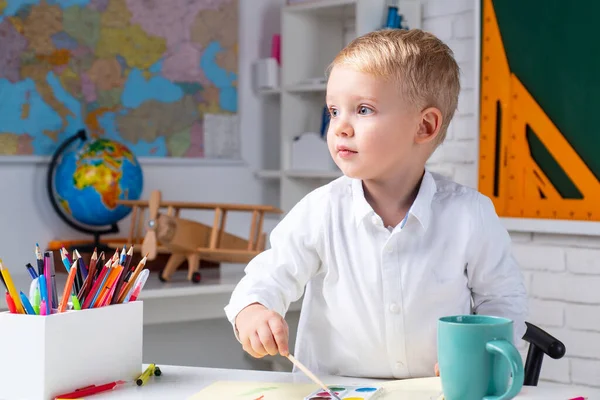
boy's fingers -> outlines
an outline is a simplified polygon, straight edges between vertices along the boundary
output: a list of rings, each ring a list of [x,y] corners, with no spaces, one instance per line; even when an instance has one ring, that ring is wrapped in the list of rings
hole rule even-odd
[[[264,324],[259,327],[257,331],[258,335],[263,346],[265,350],[268,354],[273,356],[277,354],[278,351],[276,343],[270,328],[268,324]]]
[[[289,354],[288,343],[288,328],[285,320],[281,319],[273,319],[269,321],[269,325],[278,349],[278,350],[281,355],[286,356]]]
[[[260,358],[264,357],[267,353],[265,350],[257,333],[254,333],[254,334],[250,336],[250,341],[251,347],[253,354],[249,352],[252,355],[256,358]]]
[[[434,368],[435,372],[435,374],[436,376],[440,376],[439,369],[439,365],[440,364],[436,363]]]
[[[242,347],[244,351],[245,351],[253,357],[257,358],[261,357],[253,350],[251,342],[249,336],[244,336],[246,337],[240,337],[240,339],[242,343]]]

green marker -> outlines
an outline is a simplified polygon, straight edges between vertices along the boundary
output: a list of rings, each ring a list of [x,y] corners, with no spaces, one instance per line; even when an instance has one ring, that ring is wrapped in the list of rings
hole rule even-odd
[[[72,295],[72,298],[73,310],[81,310],[81,307],[78,299],[76,295]]]
[[[33,308],[37,316],[38,315],[40,314],[40,308],[41,298],[40,293],[39,286],[37,286],[35,292],[34,290],[33,304]]]

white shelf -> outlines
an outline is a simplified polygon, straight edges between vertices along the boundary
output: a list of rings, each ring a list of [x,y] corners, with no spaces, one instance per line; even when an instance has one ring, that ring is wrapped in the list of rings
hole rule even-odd
[[[342,172],[333,168],[329,170],[304,170],[294,169],[292,159],[292,148],[296,137],[302,133],[313,132],[320,132],[325,104],[326,83],[323,79],[328,66],[343,47],[357,36],[382,28],[387,14],[387,0],[314,0],[293,4],[283,5],[281,11],[281,90],[266,90],[262,92],[264,102],[279,105],[279,156],[278,165],[273,162],[265,164],[276,168],[257,171],[256,176],[267,181],[271,190],[276,187],[280,208],[286,213],[309,192],[341,176]],[[265,137],[264,143],[274,143],[274,139]]]
[[[262,179],[280,179],[282,175],[281,171],[279,170],[260,170],[256,172],[257,176]]]
[[[327,87],[326,83],[318,83],[314,84],[300,84],[290,85],[285,88],[285,90],[292,93],[301,92],[325,92]]]
[[[310,179],[334,179],[338,178],[342,176],[342,171],[329,171],[307,170],[287,170],[284,175],[291,178]]]
[[[284,7],[284,11],[297,12],[320,12],[324,9],[340,7],[345,6],[352,6],[356,4],[358,0],[313,0],[295,4],[289,4]]]
[[[260,89],[258,90],[258,94],[266,96],[273,95],[278,95],[281,93],[281,89],[279,88],[275,88],[271,89]]]

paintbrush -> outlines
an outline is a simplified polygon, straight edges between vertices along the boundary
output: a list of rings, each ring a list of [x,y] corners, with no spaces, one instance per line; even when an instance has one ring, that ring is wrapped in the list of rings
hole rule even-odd
[[[288,354],[287,358],[297,367],[309,377],[313,382],[321,387],[325,391],[330,394],[331,397],[337,400],[341,400],[339,396],[338,396],[332,391],[322,382],[310,371],[292,355]]]

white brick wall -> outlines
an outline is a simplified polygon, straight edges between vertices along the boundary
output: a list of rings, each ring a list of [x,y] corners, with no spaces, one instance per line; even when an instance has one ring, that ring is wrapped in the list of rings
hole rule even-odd
[[[521,266],[530,300],[530,321],[546,330],[564,342],[567,349],[566,357],[560,360],[545,359],[540,379],[556,382],[600,387],[600,237],[574,236],[511,232],[515,257]],[[452,48],[462,73],[461,80],[462,90],[457,113],[449,129],[447,140],[434,154],[428,163],[430,169],[452,177],[458,182],[477,188],[477,157],[478,151],[476,106],[478,99],[475,90],[475,29],[474,12],[475,0],[423,0],[423,28],[437,35]]]

